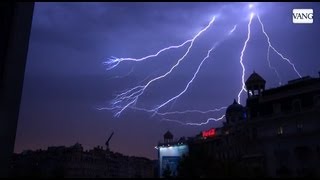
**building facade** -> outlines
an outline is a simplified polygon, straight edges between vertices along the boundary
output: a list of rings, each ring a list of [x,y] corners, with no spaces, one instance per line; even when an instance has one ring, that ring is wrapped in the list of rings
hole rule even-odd
[[[159,173],[159,177],[172,176],[177,176],[177,170],[179,163],[179,162],[183,156],[188,154],[188,148],[187,141],[183,138],[178,139],[180,140],[174,140],[172,135],[170,131],[167,131],[164,135],[164,139],[161,143],[160,141],[156,147],[158,151],[158,155],[159,167],[158,169]],[[167,170],[167,176],[166,174],[165,176],[166,172]]]
[[[198,135],[187,142],[190,157],[202,155],[214,162],[209,163],[213,168],[209,168],[208,172],[199,173],[197,176],[215,176],[214,171],[219,177],[229,176],[258,177],[320,177],[320,140],[320,78],[305,77],[290,81],[285,85],[275,88],[269,89],[265,89],[266,81],[258,74],[254,72],[246,81],[247,96],[248,96],[245,107],[239,104],[235,100],[226,110],[226,120],[221,128],[213,128]],[[194,168],[200,167],[200,164],[194,163]],[[227,167],[222,170],[221,167]]]

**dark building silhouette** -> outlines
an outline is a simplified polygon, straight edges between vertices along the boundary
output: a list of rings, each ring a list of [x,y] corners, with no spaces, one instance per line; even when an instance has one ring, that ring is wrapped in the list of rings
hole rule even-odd
[[[26,59],[28,50],[30,30],[31,30],[34,3],[30,2],[1,2],[0,5],[0,76],[0,141],[1,145],[0,152],[0,177],[7,177],[8,175],[9,163],[14,149],[14,145],[21,98]]]
[[[244,107],[242,105],[238,104],[236,100],[234,100],[233,104],[229,106],[228,107],[226,110],[226,125],[236,124],[245,120],[246,118],[246,111]]]
[[[164,143],[168,143],[173,141],[173,136],[171,132],[169,131],[167,131],[164,135]]]
[[[198,177],[231,177],[229,176],[243,177],[320,177],[320,82],[320,78],[309,77],[309,76],[289,81],[288,84],[278,87],[269,89],[265,89],[266,81],[258,74],[255,71],[246,81],[246,88],[248,92],[248,96],[245,107],[239,104],[235,100],[226,110],[226,120],[221,128],[215,128],[205,131],[194,137],[188,139],[187,143],[189,150],[189,161],[202,156],[202,160],[198,162],[192,161],[190,169],[196,169],[196,173],[191,175]],[[206,163],[206,167],[202,165]],[[184,172],[188,174],[188,170]]]
[[[266,81],[258,74],[254,71],[253,74],[251,74],[245,83],[247,92],[248,92],[248,98],[252,97],[253,96],[258,96],[262,95],[262,93],[265,89],[265,87]]]
[[[70,147],[61,146],[55,147],[48,147],[47,150],[25,151],[20,154],[15,154],[12,163],[11,176],[21,178],[34,178],[38,177],[43,178],[62,178],[60,177],[69,178],[147,178],[154,177],[154,163],[155,162],[143,157],[126,156],[122,154],[114,152],[108,149],[104,149],[100,145],[91,150],[84,151],[82,145],[77,143]]]

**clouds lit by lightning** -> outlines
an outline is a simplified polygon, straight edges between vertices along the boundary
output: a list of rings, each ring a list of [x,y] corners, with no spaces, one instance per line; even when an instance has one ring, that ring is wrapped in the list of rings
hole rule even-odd
[[[246,91],[245,86],[244,75],[245,77],[245,67],[243,63],[243,59],[244,53],[246,49],[248,41],[250,40],[251,32],[251,23],[254,16],[254,13],[251,13],[250,18],[248,25],[248,31],[247,38],[244,43],[244,45],[242,49],[240,58],[240,62],[242,69],[242,77],[241,75],[242,83],[242,87],[239,93],[238,94],[238,103],[241,104],[241,95],[243,91]]]
[[[268,44],[268,58],[266,58],[269,59],[269,52],[270,52],[269,50],[270,48],[276,53],[284,60],[290,64],[295,72],[301,79],[302,76],[301,75],[297,70],[295,66],[289,59],[285,57],[273,47],[270,41],[270,39],[268,35],[265,30],[264,25],[261,20],[258,14],[257,17],[261,26],[261,28],[263,32],[264,35],[266,36]],[[279,75],[277,71],[273,68],[271,69],[274,69],[278,76],[279,78]],[[268,60],[269,64],[270,67],[270,61]]]
[[[176,64],[172,66],[168,72],[149,81],[149,82],[142,86],[137,86],[127,91],[116,96],[116,97],[112,103],[112,106],[121,106],[120,110],[115,114],[115,117],[119,117],[122,112],[127,108],[132,105],[136,103],[138,99],[144,92],[147,87],[152,83],[165,77],[171,73],[181,62],[188,54],[193,45],[193,44],[198,37],[209,28],[210,28],[214,21],[215,21],[215,17],[212,18],[212,19],[206,27],[196,34],[192,40],[185,54],[178,60]]]

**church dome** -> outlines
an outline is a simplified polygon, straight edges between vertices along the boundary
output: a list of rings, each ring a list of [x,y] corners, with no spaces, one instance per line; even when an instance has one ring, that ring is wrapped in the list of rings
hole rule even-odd
[[[228,107],[226,111],[226,114],[229,114],[234,112],[243,111],[244,109],[244,108],[240,103],[239,105],[235,99],[234,100],[233,104],[232,104],[229,106]]]

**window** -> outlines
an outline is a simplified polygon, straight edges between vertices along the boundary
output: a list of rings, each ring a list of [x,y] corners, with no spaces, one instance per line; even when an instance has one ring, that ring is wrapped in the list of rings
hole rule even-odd
[[[293,103],[293,111],[296,112],[300,112],[301,110],[301,104],[300,100],[294,100]]]
[[[253,94],[254,93],[250,90],[248,91],[250,95],[251,97]]]
[[[297,130],[298,132],[302,132],[303,126],[303,125],[302,121],[297,121]]]
[[[279,127],[278,128],[277,134],[279,135],[282,135],[283,133],[283,127],[281,126]]]

